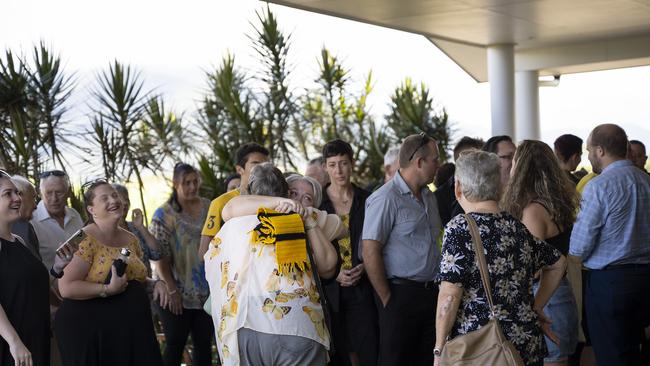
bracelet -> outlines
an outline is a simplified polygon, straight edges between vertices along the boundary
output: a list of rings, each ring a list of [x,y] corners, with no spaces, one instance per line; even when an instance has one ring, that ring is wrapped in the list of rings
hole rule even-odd
[[[104,284],[102,284],[102,289],[99,295],[102,298],[106,298],[108,295],[108,285]]]

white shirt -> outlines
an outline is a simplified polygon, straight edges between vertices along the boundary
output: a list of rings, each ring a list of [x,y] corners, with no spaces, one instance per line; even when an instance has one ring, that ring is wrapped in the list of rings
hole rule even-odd
[[[62,229],[56,219],[52,218],[47,210],[43,201],[40,201],[31,221],[36,233],[40,245],[39,250],[43,262],[49,270],[54,262],[56,249],[64,242],[84,226],[82,219],[78,212],[72,208],[65,207],[64,227]]]

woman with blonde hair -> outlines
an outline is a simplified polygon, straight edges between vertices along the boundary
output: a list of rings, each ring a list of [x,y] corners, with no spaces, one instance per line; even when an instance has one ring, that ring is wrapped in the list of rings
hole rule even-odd
[[[538,238],[546,241],[566,256],[569,248],[569,241],[578,203],[578,197],[571,181],[562,169],[552,149],[541,141],[525,140],[517,147],[513,160],[510,180],[501,201],[501,207],[522,222],[531,234]],[[564,276],[559,286],[544,309],[545,314],[552,319],[551,330],[558,335],[559,345],[546,338],[546,342],[549,353],[544,361],[546,365],[567,365],[569,356],[575,351],[578,335],[578,314],[576,302],[567,278]],[[536,281],[535,290],[539,287]]]

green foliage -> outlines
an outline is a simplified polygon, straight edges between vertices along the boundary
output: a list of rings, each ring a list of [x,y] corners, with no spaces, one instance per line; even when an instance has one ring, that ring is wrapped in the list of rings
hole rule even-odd
[[[90,151],[97,157],[97,150],[103,163],[104,175],[110,181],[129,181],[134,175],[137,180],[140,190],[140,198],[146,220],[147,214],[144,202],[142,172],[147,168],[155,173],[157,167],[155,159],[149,146],[140,144],[145,141],[142,120],[146,111],[148,98],[150,93],[143,91],[144,82],[139,73],[126,64],[126,66],[115,60],[106,71],[99,72],[96,85],[92,92],[95,102],[91,106],[93,113],[89,132],[94,134],[94,140],[98,145],[98,149]]]
[[[42,41],[33,51],[33,58],[31,64],[7,50],[4,59],[0,59],[0,137],[3,142],[0,146],[0,164],[12,172],[37,179],[45,164],[65,169],[64,149],[60,146],[74,147],[74,145],[66,136],[69,132],[65,118],[67,110],[66,104],[70,96],[74,84],[71,77],[64,75],[59,56],[53,55]]]
[[[429,88],[422,82],[419,86],[415,86],[410,78],[406,78],[404,82],[396,88],[392,96],[390,105],[391,111],[386,117],[387,124],[392,130],[395,136],[400,140],[409,135],[424,132],[438,142],[441,161],[446,162],[449,157],[449,152],[451,145],[451,136],[452,132],[448,118],[447,111],[443,108],[435,108],[433,104],[433,98],[429,96]]]

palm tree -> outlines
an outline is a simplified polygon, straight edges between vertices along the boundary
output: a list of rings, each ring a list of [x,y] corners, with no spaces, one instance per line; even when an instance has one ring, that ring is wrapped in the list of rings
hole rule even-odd
[[[409,135],[423,132],[437,141],[440,149],[440,157],[443,162],[448,159],[451,140],[452,131],[446,110],[443,108],[436,108],[433,103],[433,98],[429,96],[429,89],[423,82],[416,86],[409,77],[405,81],[398,86],[391,97],[391,112],[386,116],[386,120],[389,127],[393,132],[396,138],[400,140]]]
[[[100,155],[104,168],[104,173],[107,179],[112,181],[119,180],[129,181],[134,175],[137,181],[143,212],[146,220],[147,213],[144,201],[142,172],[147,169],[155,171],[155,159],[149,146],[142,146],[142,119],[145,113],[150,92],[143,91],[144,81],[136,70],[115,60],[106,71],[100,72],[97,77],[97,84],[91,92],[95,102],[91,105],[92,112],[90,133],[94,135],[96,144],[100,147]]]

